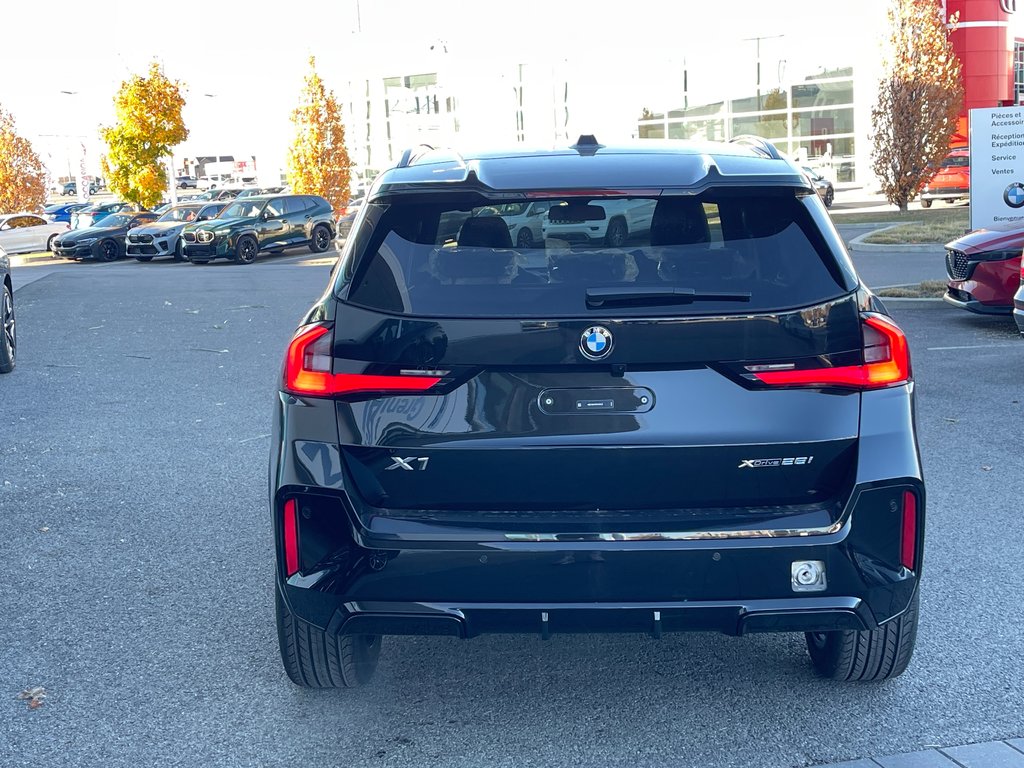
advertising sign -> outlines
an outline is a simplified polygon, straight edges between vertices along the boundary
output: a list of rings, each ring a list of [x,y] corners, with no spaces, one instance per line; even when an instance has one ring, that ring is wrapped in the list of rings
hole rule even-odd
[[[1010,107],[971,109],[969,113],[970,129],[970,225],[972,230],[981,229],[999,230],[1024,229],[1024,107]]]

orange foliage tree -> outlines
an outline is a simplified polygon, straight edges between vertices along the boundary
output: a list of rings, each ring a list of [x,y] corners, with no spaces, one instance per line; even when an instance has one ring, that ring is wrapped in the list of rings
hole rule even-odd
[[[316,70],[315,57],[309,57],[310,72],[306,75],[298,106],[292,113],[292,121],[296,129],[295,137],[288,151],[288,180],[294,193],[319,195],[328,200],[337,212],[344,207],[350,196],[350,179],[351,161],[345,145],[345,136],[340,107],[333,92],[328,90]]]
[[[904,211],[947,152],[963,102],[961,65],[952,48],[940,5],[934,0],[893,0],[888,13],[890,30],[889,47],[885,62],[885,73],[879,85],[878,99],[872,111],[873,146],[872,153],[872,168],[888,201]],[[949,21],[955,27],[957,19],[955,14]]]
[[[0,108],[0,212],[34,211],[42,207],[46,202],[48,174],[38,154],[34,151],[31,142],[16,133],[14,116]]]
[[[153,207],[162,200],[168,187],[168,176],[164,160],[170,155],[173,147],[189,137],[182,116],[184,103],[183,84],[167,77],[158,62],[153,62],[146,76],[136,75],[123,82],[114,100],[116,125],[101,129],[101,136],[108,146],[108,154],[102,158],[103,171],[109,188],[125,200],[147,208]]]

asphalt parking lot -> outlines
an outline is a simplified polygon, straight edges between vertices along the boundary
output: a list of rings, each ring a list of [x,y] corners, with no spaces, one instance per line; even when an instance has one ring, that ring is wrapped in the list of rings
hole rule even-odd
[[[306,691],[289,684],[279,662],[272,604],[272,546],[265,494],[270,406],[284,346],[302,312],[326,284],[325,261],[296,256],[252,265],[48,264],[19,268],[15,274],[20,347],[18,369],[0,380],[0,515],[5,527],[0,573],[0,766],[265,766],[292,763],[364,766],[803,766],[1023,735],[1024,645],[1017,608],[1024,596],[1024,535],[1017,519],[1024,506],[1024,343],[1010,319],[975,317],[937,303],[895,302],[891,308],[910,338],[918,390],[918,418],[929,497],[921,628],[915,659],[905,676],[884,685],[841,685],[814,678],[800,636],[671,635],[659,641],[639,636],[486,637],[464,642],[443,638],[386,638],[375,683],[356,691]],[[32,685],[46,687],[46,703],[32,711],[16,694]]]

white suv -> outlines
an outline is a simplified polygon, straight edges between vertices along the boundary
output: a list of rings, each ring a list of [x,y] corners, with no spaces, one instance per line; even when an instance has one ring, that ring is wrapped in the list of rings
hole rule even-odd
[[[571,242],[589,242],[598,241],[610,246],[621,246],[626,244],[631,237],[642,233],[649,232],[656,201],[640,199],[622,200],[613,199],[592,203],[605,209],[605,219],[598,221],[575,221],[552,223],[546,214],[541,226],[544,239],[559,239]]]

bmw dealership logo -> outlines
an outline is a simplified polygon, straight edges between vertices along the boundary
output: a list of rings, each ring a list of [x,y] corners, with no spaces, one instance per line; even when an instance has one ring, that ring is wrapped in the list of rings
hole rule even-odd
[[[580,343],[580,350],[585,357],[591,360],[599,360],[604,358],[612,351],[613,341],[611,333],[605,328],[601,326],[593,326],[588,328],[583,332]]]
[[[1024,184],[1019,182],[1015,182],[1006,188],[1003,194],[1004,202],[1010,207],[1016,209],[1024,207]]]

